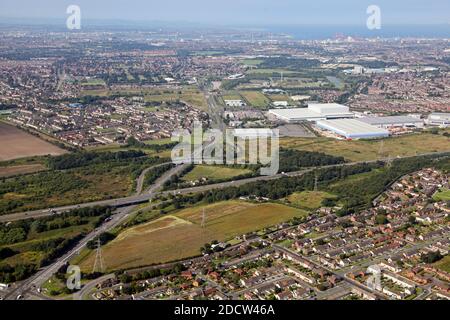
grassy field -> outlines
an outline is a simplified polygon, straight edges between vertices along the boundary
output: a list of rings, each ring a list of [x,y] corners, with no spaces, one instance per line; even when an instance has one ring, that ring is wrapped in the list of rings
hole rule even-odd
[[[284,138],[280,139],[280,147],[289,148],[300,150],[322,152],[330,155],[341,156],[351,161],[363,161],[376,159],[381,158],[404,156],[413,156],[417,154],[444,151],[450,151],[450,138],[440,135],[435,135],[427,133],[422,133],[384,139],[383,146],[379,140],[360,140],[348,141],[325,138]]]
[[[273,94],[269,96],[271,101],[275,102],[280,101],[286,101],[291,102],[289,95],[285,94]]]
[[[131,194],[134,190],[135,182],[141,171],[164,160],[148,157],[139,157],[119,160],[111,153],[109,160],[96,161],[100,158],[108,155],[99,152],[91,163],[85,163],[81,166],[72,168],[66,168],[62,170],[50,169],[42,172],[19,176],[3,178],[0,188],[0,214],[6,214],[21,211],[42,209],[51,207],[123,197]],[[16,165],[14,160],[5,164]],[[66,157],[78,157],[77,153]],[[0,166],[1,170],[8,167]]]
[[[173,102],[177,100],[183,101],[188,104],[203,110],[207,110],[207,102],[202,92],[193,86],[181,89],[164,89],[159,90],[147,89],[138,89],[116,90],[84,90],[80,93],[85,96],[97,96],[104,97],[112,95],[138,95],[144,97],[145,102],[156,102],[160,103],[167,102]]]
[[[290,219],[296,216],[305,216],[308,212],[283,205],[270,203],[264,204],[256,204],[239,201],[227,201],[214,204],[185,209],[171,215],[166,216],[151,222],[128,229],[120,234],[116,239],[103,247],[103,254],[108,270],[113,270],[121,268],[128,268],[170,261],[181,259],[200,254],[200,247],[213,240],[226,241],[244,233],[261,229]],[[83,270],[91,270],[95,258],[95,254],[91,254],[80,263]],[[205,228],[201,227],[203,211],[205,209],[206,223]]]
[[[10,166],[0,167],[0,178],[5,177],[9,177],[17,175],[34,173],[45,170],[47,168],[42,164],[31,164],[27,165],[20,165]]]
[[[182,178],[183,181],[194,181],[198,180],[202,178],[206,178],[209,180],[214,180],[231,179],[234,177],[239,176],[245,174],[251,173],[253,171],[247,169],[229,168],[231,167],[219,166],[197,165],[195,168],[184,176]]]
[[[269,99],[262,93],[258,91],[241,91],[240,93],[248,102],[248,103],[254,107],[258,107],[263,108],[267,107],[270,103],[270,99]]]
[[[172,143],[171,138],[164,138],[166,139],[150,140],[145,141],[143,142],[149,145],[161,145],[168,144]]]
[[[81,86],[106,86],[106,84],[104,80],[102,79],[96,79],[92,78],[94,79],[88,79],[84,80],[81,82]]]
[[[107,89],[87,89],[85,90],[81,90],[80,94],[82,95],[80,96],[87,96],[102,97],[106,97],[110,95],[112,93]]]
[[[116,152],[132,150],[139,150],[145,152],[149,156],[155,157],[156,156],[163,158],[171,158],[171,149],[163,150],[158,152],[158,151],[150,149],[142,149],[135,147],[124,147],[116,143],[106,145],[90,146],[84,148],[89,151],[104,152]],[[145,143],[150,145],[154,144],[158,144],[163,145],[171,142],[170,138],[167,139],[153,140],[146,141]]]
[[[77,203],[95,201],[110,198],[122,197],[128,195],[132,192],[134,182],[127,167],[104,168],[100,165],[87,168],[82,168],[65,171],[53,171],[6,179],[5,183],[13,183],[22,185],[19,191],[5,193],[0,195],[0,212],[7,213],[61,206]]]
[[[66,153],[66,151],[53,145],[11,125],[1,122],[0,123],[0,161],[10,160],[20,158],[35,156],[52,155],[58,155]]]
[[[281,75],[282,72],[285,75],[293,74],[297,72],[289,70],[283,69],[277,69],[279,68],[273,69],[268,69],[263,68],[259,69],[253,69],[248,71],[249,74],[277,74]]]
[[[172,102],[178,100],[182,101],[188,104],[198,108],[202,110],[207,110],[207,104],[206,100],[204,96],[200,91],[194,90],[185,90],[181,91],[175,91],[168,93],[164,92],[160,93],[146,93],[144,97],[145,102]]]
[[[222,99],[224,100],[225,103],[225,100],[242,100],[242,98],[240,94],[238,93],[229,92],[226,94],[222,95]]]
[[[286,199],[294,206],[310,210],[318,209],[321,205],[322,201],[325,199],[332,199],[336,198],[334,195],[326,192],[304,191],[302,192],[294,193]]]
[[[225,53],[222,51],[215,51],[211,50],[209,51],[196,51],[192,52],[192,55],[199,56],[211,56],[218,55],[222,55]]]
[[[446,189],[438,192],[433,196],[433,200],[434,199],[438,201],[450,201],[450,189]]]
[[[15,244],[4,245],[3,247],[7,247],[19,253],[2,260],[0,265],[9,265],[13,266],[19,264],[30,264],[28,263],[39,265],[40,261],[44,258],[45,254],[35,248],[37,244],[48,240],[60,238],[68,239],[84,232],[89,232],[94,229],[92,222],[98,218],[90,218],[90,223],[84,225],[68,227],[39,233],[31,231],[26,240]]]
[[[260,64],[265,61],[261,59],[245,59],[240,62],[243,64],[249,66],[255,66]]]
[[[439,261],[434,263],[434,267],[438,268],[439,269],[448,273],[450,273],[450,255],[448,255]]]
[[[383,169],[374,169],[373,171],[352,175],[347,177],[343,179],[341,179],[337,182],[330,184],[329,189],[334,190],[343,189],[354,183],[360,182],[365,180],[368,181],[372,178],[379,174],[382,170]]]

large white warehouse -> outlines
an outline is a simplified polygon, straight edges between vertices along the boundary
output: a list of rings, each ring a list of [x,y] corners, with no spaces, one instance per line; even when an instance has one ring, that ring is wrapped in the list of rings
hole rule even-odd
[[[435,126],[447,127],[450,126],[450,113],[432,113],[428,116],[427,123],[428,125]]]
[[[317,121],[322,120],[333,119],[354,118],[355,114],[349,111],[349,107],[342,105],[334,103],[329,103],[327,104],[309,104],[307,108],[274,109],[269,110],[269,113],[275,116],[279,119],[290,123],[304,121]]]
[[[368,124],[382,128],[403,127],[403,128],[410,127],[422,128],[424,125],[424,120],[408,116],[388,116],[384,117],[364,117],[357,120],[364,122]]]
[[[358,120],[352,119],[340,119],[336,120],[323,120],[317,121],[317,126],[322,129],[330,131],[336,134],[344,137],[348,139],[368,139],[375,138],[388,137],[390,132],[385,129],[379,128],[374,126]]]

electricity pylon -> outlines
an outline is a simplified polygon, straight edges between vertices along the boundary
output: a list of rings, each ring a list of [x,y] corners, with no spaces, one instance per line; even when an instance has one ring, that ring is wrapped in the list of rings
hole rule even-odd
[[[92,273],[98,272],[102,273],[104,270],[104,261],[102,256],[101,245],[100,239],[97,239],[97,244],[96,255]]]

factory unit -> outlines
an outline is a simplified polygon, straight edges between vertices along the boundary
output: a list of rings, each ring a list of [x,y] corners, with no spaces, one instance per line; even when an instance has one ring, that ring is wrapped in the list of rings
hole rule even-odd
[[[432,126],[449,127],[450,125],[450,113],[431,113],[428,117],[426,121],[427,125]]]
[[[424,128],[424,120],[408,116],[387,116],[385,117],[365,117],[358,119],[358,120],[377,127],[382,128],[386,128],[386,129],[395,127],[408,128]]]
[[[294,123],[304,121],[314,121],[336,119],[354,118],[355,114],[349,111],[349,107],[342,105],[334,103],[329,103],[327,104],[309,104],[307,108],[274,109],[269,110],[269,114],[273,115],[280,120],[285,121],[289,123]]]
[[[226,106],[231,107],[242,107],[246,106],[245,102],[244,102],[241,100],[224,100],[224,101],[226,105]]]
[[[319,120],[316,124],[318,128],[329,131],[339,136],[345,137],[347,139],[368,139],[388,137],[390,135],[388,130],[374,126],[359,120],[351,119],[338,119],[336,120]]]

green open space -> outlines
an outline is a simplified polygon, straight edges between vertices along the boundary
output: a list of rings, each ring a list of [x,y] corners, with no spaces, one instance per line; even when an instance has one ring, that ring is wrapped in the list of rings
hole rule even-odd
[[[201,246],[214,240],[223,241],[230,240],[239,235],[264,228],[290,219],[294,217],[301,217],[307,215],[306,211],[274,203],[257,204],[241,201],[232,200],[208,205],[202,205],[185,209],[150,222],[130,228],[119,234],[116,239],[104,246],[103,254],[108,270],[113,270],[147,265],[177,260],[193,256],[199,255]],[[91,253],[88,257],[81,262],[82,269],[87,270],[92,269],[95,256]],[[203,212],[205,213],[204,225],[202,228]]]
[[[192,181],[196,181],[205,178],[209,180],[218,180],[231,179],[238,176],[251,173],[252,171],[248,169],[243,169],[223,166],[219,166],[197,165],[194,169],[182,177],[182,180],[187,182]]]
[[[267,107],[270,103],[270,99],[261,92],[259,91],[240,91],[240,93],[249,104],[254,107],[263,108]]]
[[[443,189],[439,191],[433,196],[434,201],[435,200],[440,201],[450,201],[450,189]]]
[[[445,272],[450,273],[450,255],[447,255],[439,261],[436,262],[432,265],[435,267]]]
[[[325,192],[321,191],[305,191],[301,192],[294,193],[287,197],[287,200],[293,205],[297,207],[312,210],[317,209],[322,206],[322,201],[326,199],[334,199],[337,197],[330,193]]]
[[[440,135],[436,135],[428,133],[413,134],[379,140],[359,140],[347,141],[321,137],[319,138],[284,138],[280,139],[280,147],[289,148],[300,150],[322,152],[330,155],[341,156],[350,161],[362,161],[379,159],[380,158],[412,156],[419,154],[438,152],[450,151],[450,138]]]

